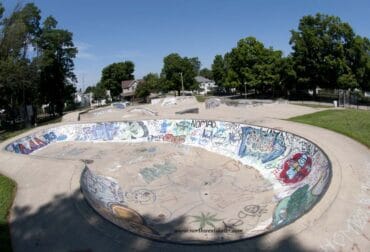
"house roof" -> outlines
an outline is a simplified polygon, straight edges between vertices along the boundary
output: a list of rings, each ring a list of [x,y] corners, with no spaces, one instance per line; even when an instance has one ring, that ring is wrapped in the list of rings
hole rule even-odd
[[[143,80],[141,79],[137,79],[139,80],[126,80],[122,81],[122,87],[123,89],[127,89],[129,88],[136,83],[139,84],[143,83]]]
[[[198,83],[211,82],[213,81],[211,80],[210,80],[202,76],[196,76],[195,79]]]
[[[127,89],[131,87],[135,82],[135,80],[125,80],[123,81],[122,82],[122,88]]]

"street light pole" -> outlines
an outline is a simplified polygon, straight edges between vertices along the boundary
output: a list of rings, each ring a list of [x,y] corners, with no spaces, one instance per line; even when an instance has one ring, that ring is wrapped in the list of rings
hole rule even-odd
[[[182,95],[184,95],[184,89],[183,78],[183,74],[184,73],[180,72],[181,81],[182,87]]]

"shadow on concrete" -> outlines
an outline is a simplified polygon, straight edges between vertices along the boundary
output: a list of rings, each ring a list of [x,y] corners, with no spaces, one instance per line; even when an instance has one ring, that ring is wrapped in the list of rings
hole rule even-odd
[[[1,252],[5,252],[12,251],[11,248],[11,244],[9,230],[10,232],[8,223],[0,223],[0,250]]]
[[[11,228],[12,242],[14,251],[66,251],[75,252],[110,251],[223,251],[311,251],[306,249],[292,236],[287,236],[278,242],[273,244],[264,236],[228,243],[207,245],[187,245],[170,243],[151,240],[131,233],[120,228],[108,221],[104,219],[91,208],[85,200],[78,189],[70,195],[56,195],[52,201],[44,205],[36,211],[32,211],[28,206],[13,208],[13,220],[10,224]],[[183,219],[175,219],[176,225],[184,221]]]

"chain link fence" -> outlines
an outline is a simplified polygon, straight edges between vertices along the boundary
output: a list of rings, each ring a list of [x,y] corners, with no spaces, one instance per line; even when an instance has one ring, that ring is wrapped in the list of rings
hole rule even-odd
[[[370,110],[370,97],[365,96],[363,92],[359,91],[343,90],[334,90],[322,89],[318,91],[314,96],[312,92],[304,91],[297,91],[289,93],[288,98],[290,101],[303,102],[301,103],[308,102],[313,102],[327,104],[331,104],[334,106],[348,108],[353,108]]]

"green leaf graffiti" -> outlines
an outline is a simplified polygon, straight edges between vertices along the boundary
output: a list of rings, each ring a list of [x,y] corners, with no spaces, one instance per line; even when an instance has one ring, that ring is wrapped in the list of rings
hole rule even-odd
[[[191,222],[198,222],[200,226],[200,228],[203,228],[207,226],[212,226],[210,227],[216,228],[214,224],[214,222],[222,221],[222,219],[217,219],[216,216],[218,214],[213,214],[211,215],[210,213],[204,214],[202,211],[201,215],[197,216],[191,216],[195,219]]]

